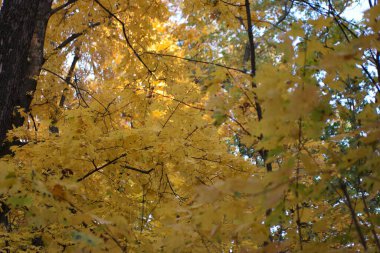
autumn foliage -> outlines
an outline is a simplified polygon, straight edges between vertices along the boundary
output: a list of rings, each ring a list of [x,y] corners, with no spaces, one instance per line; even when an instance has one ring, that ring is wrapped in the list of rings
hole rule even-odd
[[[268,1],[230,0],[108,0],[55,0],[47,23],[41,70],[33,78],[37,83],[29,109],[15,108],[24,125],[9,129],[0,161],[0,248],[5,252],[301,252],[380,252],[380,119],[379,115],[380,71],[380,4],[373,0],[361,20],[343,16],[343,12],[361,1],[301,0]]]

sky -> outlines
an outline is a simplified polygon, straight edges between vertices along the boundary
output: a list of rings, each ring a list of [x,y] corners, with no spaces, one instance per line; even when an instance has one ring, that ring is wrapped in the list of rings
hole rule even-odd
[[[363,12],[368,9],[369,9],[369,4],[367,0],[361,0],[359,3],[355,4],[346,10],[343,14],[343,16],[347,19],[354,19],[358,21],[358,20],[362,19],[363,15]]]

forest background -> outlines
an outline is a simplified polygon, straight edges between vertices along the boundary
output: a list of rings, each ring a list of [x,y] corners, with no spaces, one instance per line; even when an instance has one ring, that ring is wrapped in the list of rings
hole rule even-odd
[[[174,0],[2,0],[0,7],[0,248],[5,252],[354,252],[379,252],[380,206],[379,144],[380,42],[380,7],[375,0],[362,1],[356,0]],[[361,17],[353,15],[351,10],[358,4],[369,7]]]

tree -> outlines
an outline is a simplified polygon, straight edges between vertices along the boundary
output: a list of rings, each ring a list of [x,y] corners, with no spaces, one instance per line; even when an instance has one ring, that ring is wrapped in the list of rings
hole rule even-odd
[[[153,1],[50,0],[4,1],[0,11],[0,141],[2,145],[0,179],[0,200],[1,248],[8,252],[25,251],[206,252],[319,252],[323,250],[374,252],[379,251],[379,107],[378,103],[380,63],[378,37],[379,5],[371,0],[362,21],[344,19],[342,12],[359,1],[331,1],[295,0],[277,1],[171,0]]]
[[[24,3],[24,1],[5,1],[2,7],[1,18],[1,35],[0,42],[2,46],[0,69],[0,73],[2,82],[1,89],[1,117],[0,122],[1,141],[4,140],[6,131],[10,129],[12,125],[13,111],[16,106],[21,106],[21,96],[26,94],[21,94],[22,92],[19,83],[24,82],[26,78],[23,73],[26,71],[28,63],[28,54],[36,22],[35,16],[36,16],[38,5],[38,1],[29,1],[28,3]],[[21,17],[15,21],[14,17]],[[9,64],[12,60],[14,64]]]

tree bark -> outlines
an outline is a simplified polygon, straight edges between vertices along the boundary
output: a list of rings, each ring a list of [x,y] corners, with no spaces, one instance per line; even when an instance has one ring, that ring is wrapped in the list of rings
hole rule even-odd
[[[46,30],[51,11],[52,0],[5,0],[0,11],[0,157],[5,154],[9,153],[9,148],[12,143],[5,141],[7,131],[14,126],[18,127],[23,125],[24,119],[18,112],[18,108],[24,108],[25,111],[29,111],[30,106],[37,83],[36,77],[40,74],[41,69],[44,62],[43,50]],[[6,204],[1,202],[0,219],[0,224],[3,224],[8,232],[12,229],[7,216],[10,209]]]
[[[44,48],[44,43],[47,25],[50,15],[51,10],[52,0],[39,0],[38,10],[35,17],[36,21],[34,30],[29,51],[28,56],[28,66],[25,75],[26,75],[25,80],[20,86],[19,99],[18,97],[17,105],[24,109],[27,113],[29,111],[30,105],[33,98],[33,95],[36,89],[37,83],[36,79],[39,75],[41,71],[42,66],[45,62],[43,50]],[[17,117],[14,123],[17,126],[21,126],[25,120],[22,117]]]
[[[0,154],[3,154],[10,144],[5,142],[6,134],[13,126],[17,127],[22,126],[24,119],[18,112],[18,109],[23,108],[28,112],[36,86],[36,78],[39,74],[44,61],[43,54],[44,41],[47,24],[50,15],[52,0],[5,0],[1,9],[0,16],[0,146]]]

